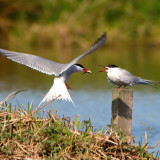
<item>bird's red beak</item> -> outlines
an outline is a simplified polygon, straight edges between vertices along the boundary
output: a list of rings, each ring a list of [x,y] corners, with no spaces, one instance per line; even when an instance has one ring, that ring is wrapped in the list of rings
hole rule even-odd
[[[83,70],[85,75],[85,73],[90,73],[91,75],[91,71],[85,68]]]
[[[104,72],[109,69],[105,67],[107,66],[99,65],[100,66],[105,68],[105,69],[98,72]]]

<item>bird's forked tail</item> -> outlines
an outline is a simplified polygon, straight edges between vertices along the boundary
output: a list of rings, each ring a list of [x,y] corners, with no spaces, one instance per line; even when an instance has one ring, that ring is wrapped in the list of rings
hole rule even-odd
[[[63,79],[61,78],[59,78],[55,77],[53,85],[50,89],[46,95],[43,99],[38,106],[39,107],[42,103],[47,101],[47,102],[57,98],[57,100],[64,100],[72,102],[74,106],[75,108],[75,106],[74,102],[73,102],[71,97],[68,91]]]
[[[140,78],[138,82],[139,84],[150,85],[154,87],[156,87],[155,83],[160,83],[160,81],[156,81],[143,79]]]

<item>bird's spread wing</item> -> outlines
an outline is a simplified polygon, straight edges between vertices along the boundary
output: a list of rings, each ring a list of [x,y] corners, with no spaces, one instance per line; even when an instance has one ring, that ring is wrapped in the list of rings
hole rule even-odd
[[[72,65],[77,63],[77,61],[78,61],[85,56],[89,54],[90,54],[95,51],[99,48],[105,43],[106,39],[106,33],[104,33],[90,48],[91,49],[89,49],[84,53],[76,58],[72,61],[70,63],[66,64],[67,65],[62,67],[64,67],[61,72],[61,73],[65,71],[72,66]]]
[[[15,52],[2,49],[0,49],[0,54],[4,55],[5,56],[9,59],[18,63],[23,64],[34,69],[39,71],[43,73],[45,73],[49,75],[59,75],[59,74],[64,66],[66,66],[66,65],[54,62],[38,56],[22,53]]]
[[[91,47],[88,51],[78,57],[69,63],[65,64],[56,63],[56,62],[37,56],[24,53],[15,52],[2,49],[0,49],[0,54],[4,55],[5,56],[9,59],[18,63],[23,64],[34,69],[46,74],[53,75],[53,74],[57,76],[61,74],[61,73],[65,71],[69,68],[79,60],[83,57],[93,52],[99,48],[103,45],[106,39],[106,34],[103,34]]]

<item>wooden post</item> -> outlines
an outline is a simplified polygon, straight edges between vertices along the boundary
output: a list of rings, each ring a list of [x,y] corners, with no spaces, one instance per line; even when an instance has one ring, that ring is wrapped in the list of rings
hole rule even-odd
[[[124,134],[125,134],[127,138],[127,142],[130,143],[131,143],[131,139],[132,123],[132,115],[133,97],[133,91],[132,89],[128,89],[114,88],[112,91],[112,113],[111,124],[116,126],[116,128],[120,130],[121,129]]]

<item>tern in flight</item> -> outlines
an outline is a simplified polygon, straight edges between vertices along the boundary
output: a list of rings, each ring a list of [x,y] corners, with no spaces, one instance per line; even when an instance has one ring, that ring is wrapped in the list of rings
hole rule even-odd
[[[159,83],[159,81],[146,80],[139,77],[137,77],[133,75],[129,72],[126,70],[119,67],[115,65],[105,65],[107,66],[100,65],[100,66],[105,68],[106,69],[99,71],[102,72],[107,72],[107,76],[109,83],[116,85],[121,88],[121,87],[125,88],[127,86],[134,86],[140,84],[149,85],[154,86],[156,82]]]
[[[46,74],[51,75],[55,75],[54,82],[52,86],[46,95],[40,103],[39,106],[46,101],[50,101],[56,98],[58,99],[56,100],[66,100],[70,101],[74,104],[68,91],[67,88],[69,89],[71,88],[67,85],[67,81],[71,75],[73,73],[77,72],[82,71],[85,73],[90,73],[92,72],[88,70],[82,65],[77,63],[79,60],[87,55],[88,55],[95,51],[99,48],[105,43],[106,39],[106,33],[104,33],[87,51],[76,58],[70,62],[65,64],[58,63],[41,57],[29,54],[16,52],[11,51],[2,49],[0,49],[0,54],[7,57],[9,59],[18,63],[23,64],[34,69]]]

